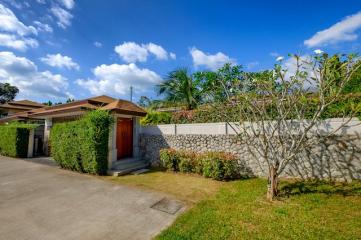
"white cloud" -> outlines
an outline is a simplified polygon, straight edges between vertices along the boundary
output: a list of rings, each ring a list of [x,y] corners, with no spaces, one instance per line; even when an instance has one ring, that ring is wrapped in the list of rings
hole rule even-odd
[[[24,57],[17,57],[14,53],[10,52],[0,52],[0,82],[5,83],[5,82],[9,83],[18,87],[20,91],[18,97],[19,98],[40,98],[44,99],[55,98],[60,98],[65,99],[71,95],[67,91],[68,86],[68,82],[66,78],[61,75],[52,73],[48,71],[39,72],[37,66],[33,62],[28,59]]]
[[[161,77],[157,74],[149,69],[143,68],[139,68],[133,63],[129,64],[116,64],[106,65],[104,64],[96,67],[93,71],[95,79],[78,79],[76,82],[78,85],[90,91],[91,94],[97,95],[104,94],[108,94],[116,96],[127,96],[129,92],[130,86],[132,86],[136,92],[144,92],[148,90],[153,87],[157,84],[161,82]]]
[[[47,2],[44,0],[35,0],[40,4],[45,4]]]
[[[47,54],[46,57],[44,57],[40,58],[41,61],[50,66],[55,67],[80,70],[80,68],[78,64],[71,59],[73,58],[66,56],[64,56],[58,53],[59,54]]]
[[[74,0],[58,0],[62,5],[68,9],[72,9],[73,8],[75,4]]]
[[[115,51],[123,61],[130,63],[140,62],[144,62],[147,61],[149,55],[151,54],[155,56],[157,60],[167,60],[168,58],[175,59],[176,55],[173,53],[169,53],[161,46],[153,43],[143,44],[138,44],[134,42],[123,42],[125,43],[119,45],[115,47]]]
[[[168,58],[168,54],[166,50],[162,47],[153,43],[148,43],[147,45],[143,45],[149,52],[155,55],[157,59],[162,60],[167,60]]]
[[[11,34],[0,33],[0,46],[2,46],[15,49],[17,50],[24,51],[31,47],[33,48],[38,47],[38,41],[32,38],[27,38]]]
[[[15,33],[21,36],[23,36],[33,34],[37,35],[37,30],[32,26],[27,26],[20,21],[19,20],[12,11],[0,3],[0,29],[1,31]]]
[[[222,67],[224,64],[229,63],[233,63],[236,61],[233,59],[221,52],[219,52],[213,55],[211,54],[205,53],[198,49],[194,47],[190,49],[190,53],[192,57],[193,61],[193,65],[196,67],[200,66],[204,66],[212,70],[216,70]]]
[[[57,18],[57,22],[58,26],[64,29],[71,25],[71,20],[73,17],[73,15],[71,13],[64,9],[58,6],[55,6],[51,8],[51,11],[56,18]]]
[[[95,41],[94,44],[95,47],[100,48],[102,47],[102,43],[101,43],[97,41]]]
[[[38,21],[35,21],[33,22],[36,27],[37,30],[41,32],[47,32],[51,33],[53,32],[53,28],[49,25],[44,23],[42,23]]]
[[[129,63],[138,61],[140,62],[144,62],[147,60],[148,54],[148,50],[145,48],[133,42],[123,42],[125,43],[119,45],[115,47],[115,51],[124,61]]]
[[[356,40],[359,36],[354,32],[361,28],[361,12],[349,16],[326,29],[318,32],[309,39],[305,40],[304,43],[307,47],[325,46],[331,44],[335,44],[339,42],[346,41],[351,41]]]
[[[282,62],[282,68],[286,70],[288,70],[287,71],[284,78],[289,79],[294,76],[295,76],[297,69],[297,64],[301,64],[299,71],[300,70],[306,72],[307,72],[308,76],[303,83],[303,87],[307,89],[314,90],[317,86],[317,85],[314,79],[317,75],[318,77],[317,71],[314,71],[313,66],[312,64],[307,64],[311,62],[312,62],[312,56],[308,55],[301,55],[303,56],[299,56],[299,62],[297,62],[296,58],[293,56],[286,59]]]
[[[176,58],[176,54],[172,52],[170,52],[169,55],[171,59],[175,60]]]
[[[38,46],[38,41],[28,36],[29,35],[37,35],[37,29],[32,26],[27,26],[20,21],[19,20],[12,11],[0,3],[0,46],[11,48],[22,51],[26,50],[30,47],[34,48]]]

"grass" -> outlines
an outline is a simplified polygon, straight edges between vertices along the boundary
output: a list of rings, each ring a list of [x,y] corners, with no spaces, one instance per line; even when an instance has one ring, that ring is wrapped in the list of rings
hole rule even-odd
[[[155,170],[151,170],[151,171],[145,174],[137,175],[127,175],[119,177],[101,177],[107,180],[111,181],[114,183],[131,186],[139,187],[156,191],[162,192],[173,196],[190,204],[194,204],[215,194],[225,183],[211,180],[200,176],[159,171]]]
[[[266,181],[262,179],[251,179],[232,182],[225,184],[216,195],[200,202],[187,212],[179,217],[174,224],[160,234],[156,239],[266,239],[361,239],[361,183],[355,183],[351,185],[318,183],[283,182],[282,191],[283,197],[278,201],[271,203],[265,200]]]
[[[119,177],[106,177],[104,178],[118,184],[140,187],[170,194],[189,203],[193,206],[186,212],[178,217],[172,225],[155,238],[159,240],[168,239],[174,240],[181,239],[298,239],[361,239],[361,181],[350,184],[334,183],[281,181],[281,199],[271,203],[265,199],[267,182],[262,179],[252,179],[229,182],[219,182],[197,176],[157,171],[152,171],[142,175],[131,175]]]

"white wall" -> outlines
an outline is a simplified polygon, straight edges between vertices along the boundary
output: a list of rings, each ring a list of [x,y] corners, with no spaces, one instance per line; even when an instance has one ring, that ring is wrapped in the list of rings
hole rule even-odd
[[[152,126],[142,126],[140,130],[141,133],[147,135],[186,135],[190,134],[201,135],[234,135],[240,133],[240,123],[232,123],[221,122],[217,123],[205,123],[183,124],[171,124]],[[345,119],[336,118],[328,119],[319,123],[314,129],[318,133],[327,133],[335,130],[340,127],[343,123]],[[350,134],[361,133],[361,122],[357,118],[353,118],[348,124],[341,129],[336,133],[341,135]],[[294,121],[289,123],[292,125],[295,124],[300,127],[301,127],[307,124],[307,122]],[[270,126],[274,123],[270,122]],[[250,124],[249,122],[244,124]]]

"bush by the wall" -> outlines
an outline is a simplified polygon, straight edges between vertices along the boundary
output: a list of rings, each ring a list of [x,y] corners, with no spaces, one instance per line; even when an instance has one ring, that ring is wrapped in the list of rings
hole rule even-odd
[[[173,171],[178,171],[186,173],[197,173],[202,175],[206,177],[212,178],[216,180],[229,180],[236,179],[241,177],[237,158],[233,155],[229,153],[219,152],[214,152],[198,153],[186,151],[179,151],[172,149],[160,149],[160,159],[164,168]]]
[[[196,169],[197,157],[196,153],[184,151],[179,151],[178,154],[179,157],[178,166],[180,172],[188,173],[192,173],[196,172]]]
[[[140,125],[150,125],[165,124],[169,124],[171,119],[171,114],[168,112],[164,112],[148,111],[147,115],[141,119],[140,123],[142,124]]]
[[[90,112],[79,120],[63,123],[54,124],[50,136],[51,153],[54,159],[61,167],[81,172],[85,172],[93,174],[105,174],[108,167],[108,144],[109,130],[112,123],[112,119],[108,112],[99,110],[95,110]]]
[[[178,166],[179,162],[179,157],[178,152],[173,149],[161,149],[160,152],[160,159],[162,163],[163,166],[167,169],[173,171],[177,171],[179,170]]]
[[[205,177],[209,177],[217,180],[230,179],[236,179],[240,177],[240,173],[239,169],[238,162],[235,156],[231,154],[222,152],[209,152],[204,154],[201,160],[203,165],[202,172]]]
[[[30,130],[35,128],[39,125],[31,124],[14,123],[7,125],[0,125],[0,154],[3,155],[13,157],[27,157],[29,137]]]

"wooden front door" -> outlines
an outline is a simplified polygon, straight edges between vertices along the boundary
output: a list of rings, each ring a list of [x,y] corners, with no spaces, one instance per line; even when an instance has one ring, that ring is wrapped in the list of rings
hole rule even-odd
[[[132,119],[126,118],[118,118],[117,123],[117,135],[116,140],[117,154],[117,158],[118,160],[123,158],[132,157],[133,151],[133,123]]]

